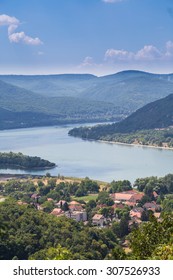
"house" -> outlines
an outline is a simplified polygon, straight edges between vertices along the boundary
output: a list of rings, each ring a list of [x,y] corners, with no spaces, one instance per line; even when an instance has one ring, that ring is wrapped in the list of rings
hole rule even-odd
[[[130,207],[134,207],[136,204],[136,202],[127,201],[126,203],[125,201],[125,205],[129,206]]]
[[[61,200],[54,205],[58,207],[58,208],[62,208],[62,206],[67,202],[65,200]]]
[[[161,213],[159,212],[155,212],[154,215],[157,220],[160,220]]]
[[[155,200],[157,200],[158,196],[159,196],[156,192],[155,190],[153,193],[153,195]]]
[[[54,208],[52,212],[50,214],[57,216],[59,216],[63,214],[64,214],[64,210],[63,212],[60,208]]]
[[[17,204],[20,205],[28,205],[28,203],[20,201],[18,201]]]
[[[51,198],[47,198],[47,202],[48,200],[49,202],[54,200]]]
[[[40,199],[40,195],[36,193],[35,193],[31,195],[31,198],[37,200],[38,200],[39,197]]]
[[[130,216],[131,218],[135,217],[139,219],[141,219],[142,214],[144,210],[142,207],[134,207],[130,212]]]
[[[130,198],[134,195],[132,194],[127,193],[123,192],[120,192],[122,193],[117,193],[111,194],[111,198],[113,199],[115,203],[125,202],[130,200]]]
[[[87,215],[86,211],[66,211],[65,214],[66,217],[71,218],[77,221],[78,222],[84,221],[83,222],[87,221]]]
[[[69,209],[72,211],[83,211],[83,207],[82,206],[79,202],[73,201],[72,200],[69,204]]]
[[[130,221],[129,220],[129,225],[128,225],[130,229],[133,228],[134,225],[138,225],[142,223],[141,219],[140,219],[136,217],[132,217]]]
[[[112,209],[122,209],[126,206],[124,204],[120,203],[116,203],[110,207],[114,208]]]
[[[130,202],[138,203],[143,197],[144,195],[144,193],[135,193],[137,194],[133,194],[129,201]]]
[[[104,221],[104,216],[100,214],[95,214],[92,219],[92,221],[93,225],[94,225],[98,226],[103,227]]]
[[[144,209],[148,210],[152,210],[154,212],[160,212],[161,210],[161,209],[160,205],[156,204],[156,202],[154,201],[150,202],[146,202],[143,206]]]
[[[130,190],[128,191],[117,193],[115,193],[111,194],[111,198],[113,199],[115,203],[123,203],[128,204],[128,202],[129,202],[133,203],[130,205],[133,206],[141,200],[144,195],[144,193],[140,193],[134,190]]]
[[[36,205],[37,209],[38,210],[43,211],[44,209],[45,208],[38,204]]]
[[[72,201],[68,204],[71,205],[79,205],[80,203],[76,201]]]

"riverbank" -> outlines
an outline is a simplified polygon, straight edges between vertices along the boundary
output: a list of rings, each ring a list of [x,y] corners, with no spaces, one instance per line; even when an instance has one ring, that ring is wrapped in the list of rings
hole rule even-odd
[[[113,141],[99,140],[89,139],[92,141],[97,141],[102,143],[111,144],[115,144],[127,146],[141,147],[148,148],[162,149],[165,150],[173,150],[173,146],[172,148],[168,147],[163,147],[151,145],[146,145],[135,143],[128,143]]]

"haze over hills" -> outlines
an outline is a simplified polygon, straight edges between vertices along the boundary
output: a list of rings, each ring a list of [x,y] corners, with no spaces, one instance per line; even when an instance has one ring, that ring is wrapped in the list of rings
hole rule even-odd
[[[82,94],[83,97],[89,98],[93,100],[108,101],[112,102],[118,106],[121,106],[130,113],[131,113],[138,109],[146,104],[166,96],[173,93],[173,74],[168,75],[164,75],[152,74],[144,72],[138,71],[124,71],[116,74],[102,77],[98,78],[97,84],[93,85]]]
[[[80,93],[86,89],[91,85],[92,81],[93,80],[97,79],[97,77],[93,75],[89,74],[60,74],[58,75],[0,75],[0,80],[10,84],[30,90],[45,96],[54,97],[61,96],[65,96],[76,97],[81,94]]]
[[[0,129],[16,128],[25,127],[48,125],[54,125],[66,123],[86,122],[95,121],[103,121],[112,120],[118,118],[118,113],[121,119],[121,113],[119,109],[113,104],[106,102],[101,102],[86,100],[79,98],[65,96],[63,97],[53,97],[43,96],[39,94],[26,89],[15,86],[2,81],[0,81]]]
[[[0,75],[0,80],[4,81],[13,85],[27,89],[45,96],[52,97],[65,96],[82,98],[97,101],[111,102],[117,106],[122,108],[126,115],[128,115],[146,104],[159,99],[173,93],[173,74],[155,74],[139,71],[130,70],[128,71],[123,71],[115,74],[99,77],[88,74],[72,74],[50,75],[38,75],[34,76],[14,75]]]
[[[1,117],[0,128],[26,127],[38,125],[51,125],[64,123],[98,121],[119,121],[132,113],[139,108],[150,102],[157,100],[173,93],[173,74],[152,74],[144,72],[143,71],[125,71],[114,74],[100,77],[88,74],[72,74],[27,76],[23,75],[0,75],[0,109]]]

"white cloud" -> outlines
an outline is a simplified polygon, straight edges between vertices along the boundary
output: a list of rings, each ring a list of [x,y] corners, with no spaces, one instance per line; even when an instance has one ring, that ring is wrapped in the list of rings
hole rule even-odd
[[[18,43],[23,42],[24,44],[31,45],[38,45],[42,44],[42,42],[38,37],[34,38],[27,35],[23,31],[19,32],[15,32],[15,30],[19,27],[20,23],[20,22],[17,18],[8,16],[9,15],[2,14],[4,15],[0,15],[0,26],[8,26],[8,36],[11,43]]]
[[[132,52],[125,50],[112,49],[108,49],[105,53],[105,60],[115,62],[113,63],[119,62],[123,62],[121,61],[128,62],[141,62],[158,61],[165,60],[168,58],[173,58],[173,43],[172,41],[168,41],[166,44],[166,47],[164,51],[159,50],[159,49],[152,45],[146,45],[141,49],[136,52]]]
[[[94,64],[93,58],[89,56],[85,57],[82,63],[82,66],[90,66]]]
[[[19,32],[17,33],[13,33],[9,35],[9,38],[10,42],[16,43],[23,42],[28,45],[38,45],[42,44],[41,40],[38,38],[33,38],[28,36],[23,32]]]
[[[3,14],[1,15],[0,16],[0,26],[6,25],[8,26],[13,25],[17,25],[17,27],[20,23],[18,19],[17,18],[8,16],[8,15]]]
[[[102,0],[103,2],[108,3],[113,3],[122,2],[124,0]]]
[[[108,49],[105,54],[105,58],[106,60],[110,58],[110,59],[114,58],[112,59],[124,60],[128,60],[132,59],[133,55],[133,53],[123,50],[109,49]]]
[[[153,60],[159,58],[161,58],[163,54],[154,46],[151,45],[147,45],[145,46],[135,54],[135,58],[141,60]]]
[[[18,25],[16,24],[11,24],[10,26],[9,24],[8,31],[8,35],[12,34],[18,27]]]

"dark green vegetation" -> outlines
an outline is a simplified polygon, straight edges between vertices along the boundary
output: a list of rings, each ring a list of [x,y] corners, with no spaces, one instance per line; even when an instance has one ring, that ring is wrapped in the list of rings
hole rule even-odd
[[[82,127],[78,129],[75,128],[68,133],[71,135],[80,137],[84,139],[90,139],[101,140],[111,142],[116,142],[130,144],[135,144],[152,146],[161,147],[172,148],[173,146],[173,129],[171,128],[164,129],[158,130],[154,129],[137,131],[133,133],[113,133],[102,135],[105,127],[101,127],[103,128],[103,130],[99,127],[94,129],[83,128]]]
[[[16,153],[11,152],[7,153],[0,153],[0,167],[1,169],[5,168],[16,168],[29,170],[40,169],[38,170],[45,169],[53,168],[56,166],[55,163],[52,163],[47,160],[42,159],[39,157],[34,156],[34,157],[24,155],[21,153]]]
[[[31,206],[19,206],[12,200],[7,201],[0,204],[0,217],[1,221],[0,244],[0,259],[29,259],[27,258],[36,259],[43,259],[50,247],[56,248],[60,245],[68,250],[72,259],[104,259],[113,248],[117,245],[116,236],[107,229],[101,229],[92,228],[83,225],[65,217],[58,218],[48,214],[36,210]]]
[[[173,131],[172,127],[173,123],[173,94],[172,94],[164,98],[146,105],[125,119],[118,123],[108,125],[104,125],[96,126],[91,128],[83,127],[71,130],[69,134],[73,136],[78,136],[85,139],[90,139],[110,141],[126,143],[130,144],[134,143],[137,144],[150,145],[172,147],[173,145]]]
[[[168,175],[159,178],[157,177],[149,177],[136,179],[134,185],[140,192],[144,191],[144,193],[152,199],[153,198],[152,195],[153,191],[156,191],[161,197],[161,199],[163,199],[163,195],[172,194],[173,194],[173,176],[172,174],[168,174]],[[167,197],[168,196],[164,197],[167,198]]]
[[[47,75],[33,76],[11,75],[0,75],[0,129],[16,128],[38,126],[63,124],[66,123],[110,121],[119,121],[142,106],[150,102],[166,96],[172,92],[173,82],[173,75],[159,75],[136,71],[125,71],[116,74],[102,77],[98,77],[91,75],[69,75]]]
[[[124,120],[117,125],[117,132],[133,132],[139,130],[145,129],[164,128],[168,127],[173,125],[173,94],[170,95],[164,98],[148,104],[140,109]]]
[[[165,214],[161,222],[157,222],[156,219],[152,218],[146,223],[142,223],[140,227],[136,229],[133,230],[133,231],[129,236],[130,245],[133,252],[133,259],[142,260],[152,259],[161,260],[173,260],[173,224],[173,215]]]
[[[155,130],[151,130],[153,129],[147,130],[143,130],[132,133],[118,133],[111,135],[105,136],[103,139],[106,141],[111,141],[123,143],[132,144],[136,144],[153,146],[160,147],[164,147],[168,148],[168,147],[172,148],[173,146],[173,129],[171,128],[167,128],[169,129]]]
[[[126,180],[122,181],[114,181],[101,188],[98,183],[86,178],[83,180],[79,180],[68,182],[63,178],[47,178],[20,180],[10,180],[6,182],[1,182],[0,187],[0,192],[6,200],[0,203],[0,259],[58,259],[121,259],[173,259],[173,181],[173,175],[170,174],[162,178],[152,177],[137,179],[135,183],[136,188],[140,191],[144,191],[145,195],[139,203],[140,206],[146,202],[153,201],[153,191],[157,192],[157,202],[163,210],[161,214],[161,219],[157,220],[152,213],[152,211],[148,211],[147,222],[143,222],[138,225],[133,223],[129,228],[130,218],[130,208],[126,206],[122,208],[112,209],[113,202],[108,193],[123,191],[127,191],[132,189],[130,182]],[[86,202],[80,201],[88,216],[88,223],[78,222],[64,216],[58,217],[49,214],[55,206],[54,203],[60,199],[64,199],[68,202],[62,206],[62,210],[66,211],[71,200],[71,195],[75,196],[77,201],[78,193],[83,189],[82,195],[90,195],[90,193],[98,193],[97,199]],[[101,228],[92,225],[92,218],[95,213],[101,213],[109,222],[105,227]],[[125,249],[122,245],[125,240],[129,247]],[[42,211],[38,209],[38,205],[42,207]],[[38,194],[33,197],[32,194]]]

